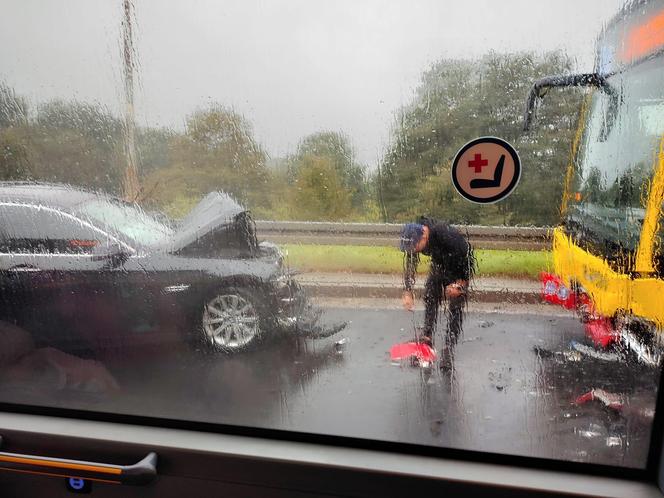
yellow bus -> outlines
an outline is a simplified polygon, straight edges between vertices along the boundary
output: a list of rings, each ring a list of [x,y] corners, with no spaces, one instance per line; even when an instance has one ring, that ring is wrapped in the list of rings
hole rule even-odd
[[[661,365],[664,349],[664,262],[662,204],[664,200],[664,1],[637,1],[628,3],[605,28],[598,38],[594,73],[547,77],[534,83],[528,99],[524,121],[525,130],[530,126],[536,102],[552,87],[580,86],[591,87],[582,107],[579,126],[572,148],[561,208],[561,224],[553,230],[554,275],[543,275],[545,299],[578,309],[587,325],[586,329],[597,345],[616,347],[635,354],[639,360],[653,366]]]

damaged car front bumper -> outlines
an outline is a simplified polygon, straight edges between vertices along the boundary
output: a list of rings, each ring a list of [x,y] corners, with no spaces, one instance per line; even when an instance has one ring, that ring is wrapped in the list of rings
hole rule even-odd
[[[275,307],[276,311],[275,320],[277,327],[283,330],[303,337],[318,338],[328,337],[337,333],[346,327],[348,322],[326,323],[322,320],[323,310],[311,302],[305,291],[295,278],[293,273],[285,273],[274,281],[274,295],[276,300]]]

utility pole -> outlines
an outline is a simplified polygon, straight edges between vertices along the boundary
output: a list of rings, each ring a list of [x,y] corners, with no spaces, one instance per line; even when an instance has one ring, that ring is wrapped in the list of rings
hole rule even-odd
[[[123,6],[124,14],[122,24],[124,85],[125,93],[124,138],[125,161],[126,161],[123,179],[123,192],[125,200],[133,202],[138,199],[140,191],[137,160],[135,146],[134,88],[134,48],[132,30],[132,10],[131,0],[123,0]]]

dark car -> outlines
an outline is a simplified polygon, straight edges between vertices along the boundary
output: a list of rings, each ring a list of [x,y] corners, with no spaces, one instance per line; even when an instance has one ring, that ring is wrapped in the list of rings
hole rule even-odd
[[[110,196],[56,184],[0,183],[0,319],[13,323],[31,332],[37,342],[67,350],[98,352],[148,342],[187,338],[216,350],[235,351],[252,346],[268,335],[291,332],[312,336],[330,335],[340,329],[341,325],[325,329],[316,324],[320,313],[308,302],[301,288],[283,268],[283,255],[274,244],[257,242],[254,223],[248,212],[226,194],[215,192],[208,195],[178,225],[147,213],[135,205]]]

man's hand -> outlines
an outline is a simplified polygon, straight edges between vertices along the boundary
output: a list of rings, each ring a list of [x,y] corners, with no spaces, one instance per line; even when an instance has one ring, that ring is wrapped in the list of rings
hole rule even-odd
[[[404,291],[402,297],[403,306],[405,310],[409,311],[413,311],[414,307],[414,299],[413,292],[411,291]]]
[[[445,294],[447,298],[456,298],[461,296],[465,294],[467,290],[467,286],[468,282],[464,280],[458,280],[445,287]]]

